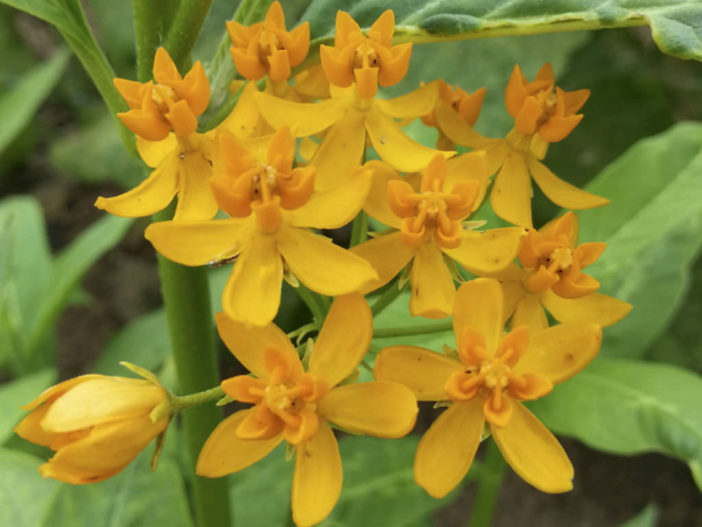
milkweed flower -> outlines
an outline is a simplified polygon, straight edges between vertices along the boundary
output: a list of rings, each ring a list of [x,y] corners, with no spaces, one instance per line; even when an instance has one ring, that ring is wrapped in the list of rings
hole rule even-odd
[[[422,174],[418,187],[414,187],[392,170],[377,162],[369,162],[366,166],[375,168],[374,183],[364,208],[371,216],[396,230],[388,234],[383,234],[352,248],[352,252],[365,258],[378,271],[378,279],[365,286],[360,292],[365,293],[383,286],[407,266],[411,265],[410,278],[411,287],[410,314],[434,318],[449,316],[453,308],[455,289],[453,276],[445,259],[456,261],[475,274],[491,274],[505,269],[515,258],[524,229],[519,227],[496,229],[481,232],[464,228],[463,222],[479,207],[487,184],[484,152],[472,152],[447,160],[438,154]]]
[[[115,85],[131,109],[127,112],[118,114],[123,123],[137,135],[137,148],[144,162],[154,170],[146,180],[132,190],[111,198],[99,197],[95,203],[96,207],[118,216],[129,217],[139,217],[153,214],[165,208],[177,194],[178,198],[175,219],[210,219],[217,213],[217,205],[209,188],[209,178],[211,174],[212,144],[212,134],[200,134],[196,133],[197,119],[207,108],[210,94],[208,81],[201,63],[197,61],[188,74],[182,77],[165,49],[160,47],[155,54],[153,71],[155,82],[142,83],[118,78],[114,79]]]
[[[601,331],[598,325],[587,323],[565,323],[533,334],[523,325],[503,336],[503,297],[498,280],[480,277],[462,285],[457,294],[453,316],[453,327],[458,347],[458,359],[415,346],[391,346],[381,351],[375,363],[374,372],[376,379],[401,382],[407,385],[421,401],[449,401],[450,405],[431,426],[419,443],[414,462],[415,481],[433,497],[442,498],[458,485],[470,468],[486,423],[505,460],[523,479],[541,491],[552,493],[565,492],[572,488],[573,468],[566,454],[556,439],[521,402],[539,398],[550,392],[553,386],[573,376],[588,364],[598,353],[601,341]]]
[[[368,350],[372,336],[372,315],[363,297],[354,294],[338,297],[330,309],[309,357],[309,367],[306,372],[292,343],[276,325],[250,328],[219,313],[216,318],[219,334],[232,353],[254,376],[242,375],[222,381],[222,389],[236,401],[253,404],[252,408],[239,411],[226,419],[213,431],[203,447],[195,469],[200,476],[219,477],[244,469],[264,457],[285,440],[296,451],[291,500],[294,523],[300,526],[316,525],[330,513],[338,499],[342,483],[342,467],[338,446],[329,423],[352,433],[394,438],[406,435],[414,426],[417,410],[416,399],[410,390],[397,383],[381,381],[351,384],[341,382],[354,371]]]
[[[198,221],[174,221],[153,223],[146,229],[145,236],[163,256],[184,265],[197,266],[236,260],[232,274],[223,293],[222,303],[225,313],[233,319],[260,326],[271,322],[278,310],[284,273],[293,275],[314,291],[331,296],[354,292],[377,275],[365,260],[334,244],[327,238],[309,232],[306,228],[338,228],[351,221],[360,209],[370,187],[370,175],[363,170],[343,185],[325,192],[312,192],[318,171],[313,167],[292,168],[295,151],[295,142],[288,129],[283,127],[270,139],[262,157],[256,149],[247,150],[243,143],[232,136],[222,136],[222,172],[213,178],[213,192],[221,208],[230,215],[229,219]]]
[[[78,377],[62,382],[46,390],[39,397],[22,408],[31,411],[14,429],[17,434],[28,441],[51,448],[57,453],[39,468],[41,475],[74,484],[84,484],[98,482],[113,476],[121,471],[157,436],[164,433],[171,416],[168,394],[162,386],[146,380],[92,374]]]
[[[505,101],[508,112],[515,119],[513,128],[504,139],[492,139],[481,136],[455,115],[445,109],[437,109],[437,120],[443,132],[457,144],[486,150],[489,174],[497,173],[490,196],[491,207],[498,216],[516,225],[531,227],[531,177],[551,202],[568,209],[587,209],[607,205],[610,201],[580,189],[556,176],[542,163],[550,143],[561,141],[579,124],[583,116],[577,113],[589,97],[590,90],[567,92],[556,86],[552,66],[547,63],[539,70],[534,81],[528,82],[518,65],[514,68],[505,92]]]
[[[531,229],[523,240],[518,255],[521,268],[514,264],[504,273],[498,273],[507,300],[506,317],[513,312],[512,327],[526,325],[533,331],[545,329],[548,325],[544,307],[558,322],[587,321],[606,327],[620,321],[633,308],[630,304],[596,292],[601,287],[597,280],[583,272],[584,268],[595,262],[606,248],[606,242],[590,242],[577,245],[578,235],[578,218],[573,212],[569,212],[550,222],[539,230]]]

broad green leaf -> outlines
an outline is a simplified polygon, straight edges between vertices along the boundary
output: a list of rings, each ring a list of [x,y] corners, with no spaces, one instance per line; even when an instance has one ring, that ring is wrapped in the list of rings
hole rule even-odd
[[[35,398],[44,390],[56,382],[57,376],[57,372],[53,369],[47,368],[27,376],[24,376],[0,386],[0,408],[2,408],[2,412],[0,412],[0,445],[12,434],[13,428],[26,413],[20,406],[27,404]]]
[[[7,92],[0,96],[0,120],[3,124],[0,128],[0,156],[17,134],[21,132],[28,123],[44,100],[52,90],[62,75],[70,53],[67,48],[60,48],[49,61],[36,66],[30,70]]]
[[[55,480],[45,479],[39,474],[37,467],[41,462],[38,458],[21,452],[4,449],[0,449],[0,525],[6,526],[29,527],[38,527],[46,525],[42,520],[61,488],[61,484]]]
[[[702,125],[684,122],[657,136],[640,141],[593,180],[587,189],[612,200],[611,205],[601,209],[580,212],[580,241],[605,241],[609,245],[603,256],[586,271],[601,281],[602,292],[632,303],[635,307],[626,318],[605,331],[605,353],[631,357],[641,356],[653,339],[666,328],[683,298],[689,279],[689,268],[702,245],[702,180],[698,175],[702,170]]]
[[[658,506],[654,503],[652,503],[647,506],[639,513],[634,517],[624,523],[621,527],[656,527],[658,521],[659,513]]]
[[[133,221],[108,215],[99,220],[81,233],[70,245],[57,255],[54,261],[50,284],[47,285],[42,302],[38,305],[36,318],[28,333],[28,342],[27,349],[30,354],[34,351],[35,346],[39,344],[45,333],[49,329],[69,300],[71,294],[83,276],[102,255],[121,241]]]
[[[689,464],[698,485],[702,489],[700,469],[702,461],[702,414],[699,410],[699,403],[702,398],[702,378],[697,374],[666,364],[600,357],[575,377],[555,387],[552,393],[530,406],[549,428],[557,433],[574,437],[594,448],[608,452],[628,455],[646,452],[659,452],[681,459]]]

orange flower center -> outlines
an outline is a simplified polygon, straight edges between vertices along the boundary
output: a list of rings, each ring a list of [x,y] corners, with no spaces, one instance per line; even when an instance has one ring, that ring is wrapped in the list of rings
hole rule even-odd
[[[547,122],[555,112],[556,104],[556,95],[552,88],[550,89],[542,89],[534,95],[542,108],[542,112],[536,123],[537,128]]]
[[[352,58],[352,69],[379,68],[378,56],[376,51],[367,38],[364,38],[357,47]]]

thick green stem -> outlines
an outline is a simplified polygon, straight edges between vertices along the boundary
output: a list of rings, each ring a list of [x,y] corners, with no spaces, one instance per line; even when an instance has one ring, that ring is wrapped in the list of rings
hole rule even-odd
[[[352,224],[352,230],[350,243],[350,247],[358,245],[366,241],[368,237],[368,216],[362,209],[353,221]]]
[[[477,492],[472,514],[468,523],[469,527],[489,527],[492,522],[492,518],[505,470],[506,464],[499,449],[494,441],[489,441],[487,447],[485,458],[480,468]]]
[[[172,59],[180,69],[183,69],[188,60],[190,52],[200,32],[200,30],[211,4],[211,0],[181,0],[178,8],[174,16],[173,21],[167,34],[164,44]]]
[[[400,294],[402,290],[396,282],[390,284],[380,296],[376,300],[371,307],[371,309],[373,316],[376,316],[380,313],[394,301]]]
[[[136,42],[137,68],[137,78],[139,82],[148,82],[152,77],[152,69],[155,52],[162,40],[164,29],[164,2],[157,0],[132,0]]]
[[[428,324],[424,324],[406,327],[382,328],[378,328],[374,329],[373,336],[375,338],[385,338],[436,333],[450,331],[452,330],[452,322],[440,322],[442,323]]]

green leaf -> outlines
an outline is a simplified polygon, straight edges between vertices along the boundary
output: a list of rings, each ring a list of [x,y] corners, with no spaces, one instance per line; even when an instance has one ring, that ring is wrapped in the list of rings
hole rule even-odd
[[[701,489],[702,481],[699,470],[702,463],[702,415],[699,411],[699,402],[702,398],[702,379],[699,375],[670,365],[615,358],[599,357],[582,372],[554,389],[552,393],[529,405],[549,429],[557,433],[575,437],[591,447],[608,452],[628,455],[646,452],[660,452],[680,459],[688,463]]]
[[[608,247],[604,255],[587,271],[601,282],[602,292],[629,302],[635,307],[626,318],[605,331],[604,351],[608,354],[629,357],[640,357],[651,343],[668,325],[682,301],[689,282],[690,268],[702,245],[702,180],[698,175],[702,170],[702,124],[682,123],[659,135],[639,142],[595,178],[586,189],[609,198],[613,201],[606,208],[580,212],[580,241],[607,241]]]
[[[42,519],[61,488],[61,484],[54,480],[42,478],[37,469],[41,461],[37,458],[28,454],[0,448],[0,524],[5,526],[38,527],[44,525]]]
[[[656,527],[659,515],[659,508],[655,503],[651,503],[633,518],[625,522],[621,527]]]
[[[27,412],[19,408],[35,398],[44,390],[56,382],[57,374],[56,370],[47,368],[27,376],[21,377],[13,381],[0,386],[0,408],[2,408],[2,412],[0,412],[0,444],[4,443],[7,438],[12,435],[14,427]]]
[[[4,123],[0,129],[0,156],[17,134],[21,132],[28,123],[44,100],[49,94],[60,78],[65,68],[70,53],[67,48],[60,48],[48,61],[36,66],[23,75],[19,81],[11,89],[0,97],[0,122]]]

